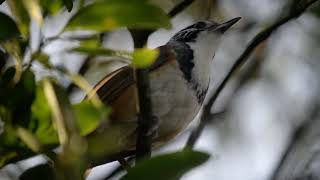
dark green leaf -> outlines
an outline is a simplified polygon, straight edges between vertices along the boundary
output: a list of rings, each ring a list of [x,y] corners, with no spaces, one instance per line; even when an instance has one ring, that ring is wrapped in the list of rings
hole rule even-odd
[[[129,169],[128,174],[121,178],[121,180],[150,180],[148,179],[157,180],[176,180],[180,178],[184,174],[193,168],[197,167],[205,162],[209,159],[209,155],[205,153],[192,151],[190,150],[183,151],[169,154],[161,155],[154,157],[148,160],[144,160],[139,163],[133,168]]]
[[[5,66],[7,62],[8,58],[8,54],[3,51],[0,49],[0,75]]]
[[[0,13],[0,20],[1,24],[0,33],[0,40],[4,40],[19,36],[19,31],[17,26],[15,22],[7,15],[1,12]]]
[[[69,23],[66,27],[66,30],[81,29],[93,30],[100,31],[106,31],[121,27],[136,28],[149,28],[151,29],[163,27],[167,28],[170,27],[170,21],[168,17],[163,10],[142,0],[106,0],[104,1],[99,1],[83,8],[73,17],[71,19]]]
[[[2,76],[1,74],[0,81],[0,87],[1,87],[0,91],[5,89],[8,84],[13,78],[16,72],[15,68],[13,67],[9,67],[3,74]],[[4,95],[4,93],[0,93],[0,97],[6,98],[2,95]],[[0,102],[3,102],[3,99],[0,98]]]
[[[21,175],[19,179],[22,180],[54,180],[56,179],[55,174],[55,172],[53,168],[48,164],[40,164],[42,165],[38,165],[27,170]]]
[[[5,123],[3,131],[0,134],[0,152],[1,156],[0,157],[0,168],[9,163],[21,160],[31,156],[35,154],[30,150],[22,143],[21,142],[17,136],[15,130],[9,123]]]
[[[10,97],[9,102],[9,106],[13,108],[12,117],[13,122],[21,125],[24,126],[29,122],[31,115],[31,106],[35,97],[36,86],[35,77],[32,71],[27,70],[27,71],[22,72],[20,81],[16,84],[15,88],[13,88],[11,92],[13,94],[9,94],[8,97]]]
[[[63,0],[63,2],[65,6],[69,12],[72,10],[73,6],[73,0]]]
[[[103,106],[102,106],[98,108],[95,106],[89,101],[84,101],[80,103],[73,106],[74,108],[80,130],[81,135],[86,135],[94,131],[98,126],[103,119],[107,117],[107,115],[110,110]]]

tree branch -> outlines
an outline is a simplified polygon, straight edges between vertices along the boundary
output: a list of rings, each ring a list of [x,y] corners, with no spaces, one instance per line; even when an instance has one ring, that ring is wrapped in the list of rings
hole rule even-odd
[[[169,11],[168,15],[169,17],[173,17],[175,16],[184,10],[191,5],[194,1],[195,0],[185,0],[183,1],[178,4],[170,11]]]
[[[212,117],[211,108],[215,102],[217,98],[228,82],[235,73],[248,59],[248,58],[258,45],[268,38],[269,36],[281,26],[289,21],[298,17],[310,6],[318,0],[305,0],[304,4],[300,4],[301,2],[297,5],[293,5],[288,15],[284,17],[256,35],[251,41],[245,50],[235,62],[228,73],[224,79],[220,84],[217,89],[214,93],[210,98],[206,105],[204,105],[203,112],[201,115],[199,124],[196,128],[190,135],[185,147],[186,148],[193,148],[197,140],[200,136],[209,119]]]
[[[135,74],[139,104],[138,130],[136,145],[136,156],[137,160],[143,158],[147,158],[151,156],[151,150],[152,136],[147,132],[151,129],[152,125],[152,119],[153,117],[152,112],[152,108],[151,103],[148,70],[146,69],[135,69]],[[154,30],[141,30],[131,29],[130,31],[134,41],[135,48],[141,48],[145,45],[150,34],[154,32]],[[184,0],[176,6],[169,12],[168,16],[173,17],[182,11],[190,5],[194,0]]]

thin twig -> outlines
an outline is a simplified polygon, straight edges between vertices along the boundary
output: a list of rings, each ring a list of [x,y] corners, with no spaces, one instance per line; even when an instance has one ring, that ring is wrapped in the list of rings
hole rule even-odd
[[[307,8],[318,0],[312,0],[304,2],[305,4],[297,6],[291,6],[296,9],[291,9],[289,14],[285,17],[276,22],[272,25],[256,35],[251,41],[245,50],[235,62],[226,76],[212,96],[210,98],[208,102],[204,107],[203,112],[200,118],[200,122],[197,128],[190,135],[185,147],[188,148],[193,148],[197,140],[200,136],[209,119],[212,117],[211,108],[215,102],[217,98],[228,82],[235,73],[246,61],[256,47],[265,40],[276,30],[281,26],[289,21],[298,17],[304,12]]]
[[[320,172],[315,168],[311,168],[310,164],[319,162],[318,158],[311,158],[314,156],[318,156],[319,152],[316,147],[318,146],[319,138],[318,128],[319,126],[319,104],[316,102],[304,120],[306,121],[296,128],[282,156],[273,173],[271,180],[296,179],[313,179],[305,177],[314,177],[307,175],[312,175],[316,172]]]
[[[169,11],[168,15],[169,17],[173,17],[175,16],[184,10],[191,5],[194,1],[195,0],[185,0],[183,1],[178,4],[170,11]]]
[[[92,62],[96,56],[94,55],[88,55],[84,60],[81,66],[78,71],[79,76],[80,75],[84,75],[89,69]],[[72,82],[71,82],[67,88],[67,93],[70,94],[74,91],[77,86]],[[104,37],[105,39],[106,34],[107,33],[101,33],[99,37],[99,44],[102,44],[103,42]]]

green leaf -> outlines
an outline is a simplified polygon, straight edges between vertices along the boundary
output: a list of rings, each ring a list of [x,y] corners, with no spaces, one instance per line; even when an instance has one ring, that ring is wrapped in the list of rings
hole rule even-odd
[[[10,81],[13,79],[16,72],[16,69],[13,67],[9,67],[0,77],[0,92],[4,90]],[[5,96],[1,96],[5,94],[6,93],[0,93],[0,102],[4,102],[2,98],[1,100],[1,97],[6,98]]]
[[[81,179],[86,167],[86,158],[87,144],[84,138],[81,137],[79,131],[76,120],[76,117],[72,108],[66,92],[63,88],[56,83],[45,79],[44,84],[44,91],[50,108],[52,112],[53,117],[53,121],[55,122],[62,151],[59,155],[58,170],[58,174],[65,177],[59,177],[56,179],[69,179],[71,176],[75,179]]]
[[[15,22],[7,15],[1,12],[0,13],[0,20],[2,28],[1,26],[0,31],[0,40],[4,40],[16,37],[18,37],[20,33],[19,32],[18,28]]]
[[[8,4],[13,15],[14,16],[20,30],[20,31],[24,36],[25,39],[27,37],[29,33],[29,29],[30,19],[29,15],[26,9],[23,4],[22,0],[9,0],[11,1],[7,1],[7,5]]]
[[[45,67],[49,69],[53,68],[52,67],[52,65],[49,60],[50,58],[48,54],[41,52],[37,52],[33,54],[32,55],[32,59],[35,59],[39,62]]]
[[[80,134],[82,135],[86,135],[92,132],[97,128],[104,118],[106,118],[110,111],[110,110],[103,106],[98,107],[94,106],[91,102],[87,100],[73,106],[77,119],[78,125],[80,129]]]
[[[71,13],[71,11],[73,7],[73,0],[63,0],[63,2],[69,13],[70,11]]]
[[[0,135],[0,167],[1,167],[9,162],[13,162],[27,158],[36,154],[33,152],[49,151],[53,148],[58,146],[59,142],[56,130],[55,130],[52,119],[52,115],[45,96],[43,90],[42,81],[37,86],[36,93],[36,97],[31,107],[31,118],[27,123],[23,123],[24,127],[15,128],[11,121],[5,121],[4,131]],[[2,112],[10,113],[10,108],[1,108],[3,106],[0,106],[1,111]],[[14,98],[13,95],[9,95],[9,99]],[[20,101],[21,104],[24,104],[23,101]],[[8,72],[7,74],[13,74]]]
[[[44,92],[48,102],[50,108],[52,112],[54,121],[57,127],[58,134],[60,142],[60,144],[65,145],[69,145],[72,136],[76,136],[80,133],[76,124],[76,118],[71,106],[66,93],[60,86],[55,83],[48,80],[47,80],[45,81],[44,82]]]
[[[188,150],[184,150],[184,151],[172,153],[170,154],[160,155],[152,158],[148,160],[144,160],[139,163],[134,167],[128,170],[128,174],[121,178],[121,180],[150,180],[148,179],[157,180],[177,180],[184,174],[194,168],[204,163],[209,159],[209,155],[205,153]]]
[[[16,134],[16,130],[8,123],[5,123],[4,126],[3,130],[0,134],[0,155],[1,153],[0,160],[0,168],[7,164],[11,162],[15,162],[26,158],[32,156],[30,155],[34,155],[34,153],[22,143]]]
[[[159,55],[159,51],[156,49],[152,49],[142,48],[140,49],[136,49],[133,54],[133,58],[132,63],[133,66],[139,68],[145,68],[149,66],[154,63],[156,59]]]
[[[38,84],[36,92],[36,97],[34,103],[33,103],[31,108],[32,112],[32,118],[28,126],[28,129],[32,130],[32,131],[38,139],[42,145],[48,148],[53,147],[54,147],[59,144],[57,133],[54,127],[54,124],[52,120],[52,113],[51,111],[45,95],[44,92],[43,86],[43,82],[42,81],[38,83]]]
[[[7,87],[7,92],[6,92],[8,107],[12,110],[11,115],[13,124],[18,125],[18,124],[24,127],[28,124],[31,116],[31,106],[34,100],[35,96],[36,86],[35,77],[32,71],[26,70],[21,75],[20,81],[13,87]]]
[[[55,15],[62,9],[63,5],[63,4],[62,0],[40,0],[40,4],[44,12],[44,14]]]
[[[161,9],[142,0],[106,0],[104,1],[99,1],[83,8],[76,15],[72,17],[68,25],[66,26],[66,30],[83,29],[90,30],[103,31],[107,31],[112,30],[116,28],[122,27],[135,28],[146,28],[150,29],[159,28],[163,27],[168,28],[170,27],[170,21],[168,17],[165,12]]]

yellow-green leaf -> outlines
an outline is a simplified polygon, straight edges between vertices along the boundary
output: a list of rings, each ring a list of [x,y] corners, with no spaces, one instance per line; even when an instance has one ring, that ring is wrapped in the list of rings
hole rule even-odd
[[[76,15],[72,17],[69,23],[66,27],[66,30],[82,29],[100,31],[107,31],[112,30],[116,28],[122,27],[135,28],[146,28],[151,29],[163,27],[168,28],[170,27],[170,22],[169,18],[163,10],[142,0],[106,0],[102,1],[99,1],[83,8]]]
[[[159,55],[159,51],[156,49],[152,49],[142,48],[140,49],[136,49],[133,54],[133,58],[132,63],[133,66],[139,68],[145,68],[149,66],[154,63],[156,59]]]
[[[30,17],[31,17],[40,25],[42,25],[43,21],[43,19],[40,5],[38,0],[23,0],[23,3],[25,7],[28,12]]]
[[[110,111],[111,110],[102,105],[99,107],[94,106],[90,101],[87,100],[73,106],[77,119],[77,120],[81,135],[86,135],[94,131],[99,126],[100,122],[106,118]]]

